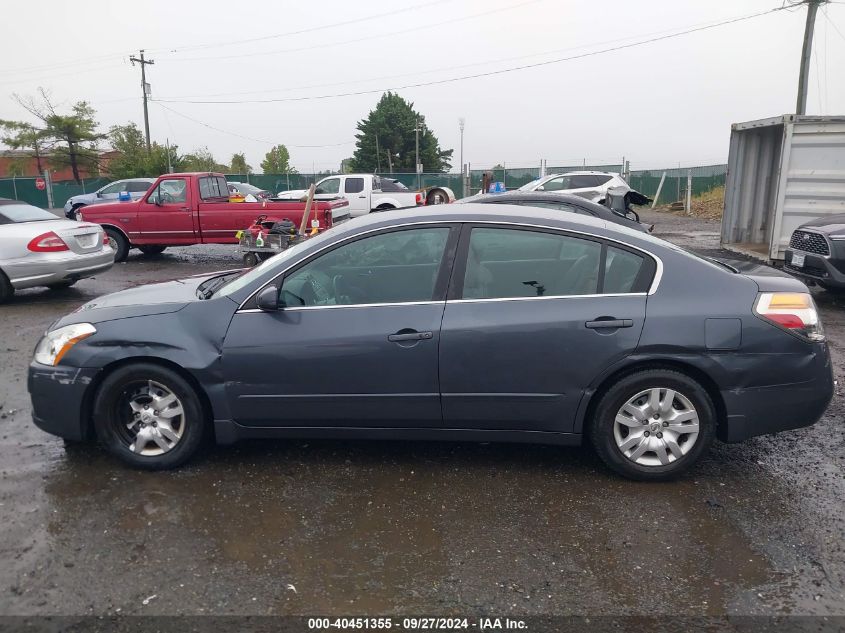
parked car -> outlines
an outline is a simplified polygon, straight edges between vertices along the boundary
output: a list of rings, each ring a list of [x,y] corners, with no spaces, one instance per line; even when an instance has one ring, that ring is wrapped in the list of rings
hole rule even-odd
[[[232,181],[227,181],[230,197],[234,194],[243,196],[245,202],[259,202],[263,200],[269,200],[272,194],[268,191],[247,183]]]
[[[53,213],[16,200],[0,198],[0,303],[9,299],[16,290],[42,286],[52,289],[62,289],[72,286],[78,279],[91,276],[108,269],[113,265],[114,257],[102,228],[94,224],[84,224],[56,217]]]
[[[436,206],[417,213],[385,212],[350,221],[294,246],[248,271],[227,271],[130,289],[93,300],[55,323],[38,344],[28,375],[34,421],[43,430],[75,441],[96,437],[115,455],[132,466],[149,469],[174,468],[192,456],[207,433],[224,445],[242,438],[317,437],[415,440],[525,441],[572,445],[588,437],[605,463],[623,476],[649,480],[673,478],[697,463],[717,436],[728,442],[813,424],[821,416],[833,394],[831,362],[816,308],[805,284],[784,274],[743,272],[696,256],[650,235],[581,215],[531,207],[465,204]]]
[[[122,193],[131,200],[136,200],[146,193],[155,180],[154,178],[135,178],[116,181],[108,184],[94,192],[70,197],[64,205],[65,216],[69,219],[75,219],[75,213],[84,206],[117,201]]]
[[[300,201],[278,202],[230,203],[228,186],[222,174],[200,172],[168,174],[159,177],[145,196],[133,202],[106,204],[82,208],[76,215],[77,219],[102,224],[115,252],[115,262],[125,261],[131,248],[136,247],[148,255],[162,253],[169,245],[189,245],[205,243],[237,243],[236,232],[252,225],[258,215],[265,215],[267,220],[289,219],[299,226],[306,206]],[[348,206],[345,200],[316,202],[312,208],[312,227],[322,230],[329,228],[336,219],[348,217]]]
[[[562,174],[554,174],[541,177],[518,188],[519,191],[553,191],[570,193],[587,199],[600,204],[604,201],[607,189],[621,187],[630,189],[628,184],[619,173],[592,171],[575,171]]]
[[[845,214],[840,214],[821,217],[803,224],[792,233],[789,246],[785,251],[784,270],[803,279],[811,283],[816,283],[826,289],[833,291],[845,291]]]
[[[524,191],[516,190],[497,194],[480,194],[458,200],[458,203],[504,204],[552,209],[594,217],[644,232],[649,232],[653,229],[653,225],[639,222],[634,216],[622,214],[614,211],[603,205],[598,204],[576,195],[567,193],[536,191]]]
[[[395,181],[390,181],[387,186],[390,191],[383,191],[383,180],[380,176],[372,174],[350,174],[327,177],[316,183],[315,200],[332,200],[340,198],[348,200],[350,217],[355,217],[368,214],[372,210],[387,210],[424,204],[425,199],[422,193],[410,191],[406,188],[397,186]],[[308,190],[291,190],[277,193],[276,199],[284,200],[300,200],[307,196]]]

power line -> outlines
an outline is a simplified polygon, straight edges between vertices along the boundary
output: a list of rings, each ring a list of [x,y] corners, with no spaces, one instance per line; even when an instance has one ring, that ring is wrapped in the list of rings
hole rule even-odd
[[[434,0],[425,3],[382,12],[378,14],[370,15],[334,23],[321,25],[299,30],[264,36],[245,39],[186,46],[169,49],[172,52],[177,52],[222,47],[264,41],[309,33],[342,26],[346,26],[376,19],[382,19],[389,16],[416,10],[443,3],[449,0]],[[168,49],[157,49],[158,51],[163,52]]]
[[[842,33],[833,21],[827,14],[826,7],[822,7],[822,13],[827,21],[834,29],[841,38],[845,41],[845,34]],[[840,3],[845,5],[845,2]]]
[[[387,80],[412,75],[424,75],[446,71],[525,59],[585,49],[608,44],[613,44],[649,36],[654,36],[675,31],[676,29],[668,29],[597,42],[590,45],[584,45],[544,51],[528,54],[469,63],[415,72],[407,72],[389,75],[344,81],[283,88],[275,88],[262,90],[215,93],[196,95],[181,95],[161,98],[173,103],[180,102],[189,103],[188,99],[199,99],[211,97],[276,93],[286,93],[301,90],[365,83],[373,81]],[[699,23],[680,28],[691,28],[713,24],[711,22]],[[467,17],[467,19],[484,15],[488,12]],[[526,4],[537,0],[529,0]]]
[[[416,26],[399,30],[391,30],[378,34],[373,34],[363,37],[349,40],[320,42],[320,49],[386,38],[441,26],[451,25],[480,17],[512,10],[544,0],[526,0],[516,4],[429,24]],[[304,46],[270,51],[199,57],[179,58],[171,60],[175,62],[206,61],[236,59],[250,57],[263,56],[314,50],[314,44]]]
[[[270,145],[275,145],[277,142],[252,137],[221,129],[184,114],[173,109],[156,100],[151,100],[151,102],[178,116],[193,122],[209,129],[225,134],[243,139]],[[306,145],[284,144],[288,147],[296,148],[300,149],[305,148],[321,148],[347,146],[355,142],[353,141],[346,141],[348,142],[330,144],[314,145]]]
[[[213,104],[271,103],[305,101],[373,94],[406,89],[440,85],[477,78],[493,76],[551,65],[568,61],[576,60],[656,42],[675,38],[685,35],[743,21],[784,10],[787,7],[778,7],[769,10],[708,25],[685,30],[675,33],[577,55],[539,62],[508,68],[426,82],[415,83],[392,87],[321,95],[265,99],[227,100],[174,100],[162,99],[157,101],[168,103]]]

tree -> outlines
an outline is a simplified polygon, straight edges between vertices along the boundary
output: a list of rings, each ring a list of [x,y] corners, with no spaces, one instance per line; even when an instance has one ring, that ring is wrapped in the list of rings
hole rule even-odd
[[[4,133],[0,139],[4,144],[12,149],[27,151],[31,157],[35,158],[38,174],[44,173],[45,146],[46,142],[43,131],[28,123],[0,120],[0,128]],[[23,175],[22,167],[17,159],[11,167],[11,171],[17,175]]]
[[[213,156],[207,147],[201,147],[193,152],[185,155],[182,168],[188,171],[205,172],[223,172],[228,171],[228,167],[217,163]]]
[[[290,156],[289,152],[283,143],[273,147],[266,153],[264,158],[260,164],[263,173],[268,174],[297,174],[297,170],[290,165]]]
[[[185,171],[188,169],[185,163],[185,157],[178,155],[178,146],[174,145],[167,147],[153,141],[149,155],[145,161],[145,175],[155,177],[165,173]],[[170,155],[170,159],[168,162],[168,150]]]
[[[375,109],[370,112],[367,118],[359,122],[356,147],[353,158],[353,168],[359,172],[370,172],[390,170],[401,173],[415,173],[415,146],[416,142],[415,127],[419,124],[419,158],[426,172],[443,172],[448,171],[453,150],[441,150],[437,139],[425,123],[425,118],[413,109],[413,103],[408,102],[396,93],[388,92],[383,94]]]
[[[46,89],[39,88],[39,98],[12,95],[20,105],[41,122],[39,129],[45,141],[45,148],[49,153],[48,161],[55,167],[71,167],[74,180],[81,183],[80,168],[86,168],[91,171],[96,171],[98,159],[97,143],[107,136],[97,132],[98,123],[94,120],[95,112],[87,102],[79,101],[72,106],[70,113],[60,114]]]
[[[247,164],[244,153],[236,153],[232,156],[230,168],[231,173],[242,174],[248,174],[252,172],[252,167]]]
[[[116,125],[110,128],[108,137],[111,145],[119,154],[110,161],[106,169],[109,176],[115,179],[134,178],[155,175],[159,175],[150,173],[149,157],[146,150],[145,137],[136,124],[131,122],[121,126]]]

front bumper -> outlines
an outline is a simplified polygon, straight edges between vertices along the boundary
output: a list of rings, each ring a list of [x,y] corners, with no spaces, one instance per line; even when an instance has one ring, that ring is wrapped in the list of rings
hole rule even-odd
[[[28,389],[32,403],[33,423],[44,431],[69,440],[82,441],[88,438],[88,421],[89,413],[86,409],[86,396],[89,388],[100,371],[99,369],[60,366],[52,367],[34,362],[30,364],[28,376]]]
[[[98,251],[87,254],[80,254],[64,251],[57,253],[40,253],[38,257],[30,256],[4,264],[4,271],[15,289],[21,289],[44,286],[64,281],[87,277],[109,269],[114,263],[114,251],[107,245]]]
[[[797,267],[792,264],[795,249],[787,248],[785,252],[784,267],[785,271],[795,276],[832,287],[845,288],[845,260],[838,259],[835,252],[829,257],[802,251],[805,256],[804,266]]]

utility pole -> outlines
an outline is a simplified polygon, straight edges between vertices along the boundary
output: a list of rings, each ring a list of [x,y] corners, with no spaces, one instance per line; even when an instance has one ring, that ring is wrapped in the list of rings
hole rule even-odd
[[[144,55],[144,51],[142,48],[139,58],[133,57],[129,57],[134,67],[136,62],[140,64],[141,68],[142,89],[143,99],[144,121],[147,153],[149,154],[151,150],[148,111],[148,106],[149,86],[146,81],[145,74],[145,66],[154,64],[154,60],[145,60]]]
[[[380,153],[378,135],[376,134],[376,145],[377,167],[377,173],[381,173],[380,162]]]
[[[800,67],[796,110],[796,114],[802,115],[806,113],[807,93],[811,58],[812,44],[816,15],[819,5],[826,0],[804,0],[804,3],[808,5]]]
[[[465,118],[461,116],[458,120],[460,132],[460,166],[461,172],[463,175],[464,167],[464,151],[463,153],[464,138]]]

